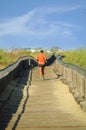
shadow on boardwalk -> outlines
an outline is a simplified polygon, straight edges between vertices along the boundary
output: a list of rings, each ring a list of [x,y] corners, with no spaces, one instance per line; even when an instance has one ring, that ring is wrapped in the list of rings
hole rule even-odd
[[[12,125],[13,125],[12,129],[15,130],[18,123],[22,115],[23,112],[24,114],[26,104],[29,97],[28,90],[30,82],[29,81],[29,85],[27,82],[28,82],[29,73],[29,69],[25,70],[22,70],[22,71],[17,79],[12,80],[10,84],[8,85],[6,89],[2,94],[0,97],[0,130],[5,130],[9,124],[11,120],[14,116],[16,117],[15,120]],[[55,56],[52,56],[52,58],[50,57],[47,62],[46,65],[47,66],[51,65],[55,60]],[[27,95],[25,98],[26,99],[23,99],[24,97],[23,93],[24,95],[23,91],[26,91],[26,95]],[[21,103],[22,100],[24,100],[24,102],[22,106]],[[19,106],[21,105],[21,109],[19,111]],[[17,111],[18,111],[18,115],[16,116]],[[47,79],[45,80],[49,80],[51,79]]]
[[[1,105],[0,110],[0,130],[5,130],[5,129],[8,125],[13,116],[15,116],[16,113],[20,104],[21,104],[21,100],[23,99],[23,92],[26,85],[27,87],[27,83],[29,74],[29,69],[25,70],[24,69],[17,79],[15,79],[12,81],[11,82],[8,86],[6,90],[4,91],[0,97],[0,104],[1,102],[0,107]],[[24,102],[23,106],[19,112],[19,114],[16,120],[15,121],[14,125],[12,129],[15,130],[16,127],[19,120],[20,120],[22,113],[24,113],[26,103],[29,97],[28,93],[27,92],[27,96]],[[28,86],[26,91],[28,92]]]
[[[32,80],[30,88],[29,86],[28,79],[29,73],[30,75],[29,70],[24,71],[21,76],[17,79],[11,82],[10,85],[9,90],[8,88],[7,93],[11,88],[12,90],[12,92],[9,97],[0,114],[0,130],[5,130],[3,129],[10,130],[49,130],[73,130],[77,128],[79,129],[77,130],[86,130],[86,121],[83,115],[85,113],[82,113],[80,108],[74,100],[72,96],[69,92],[68,90],[68,86],[67,86],[60,81],[57,77],[53,71],[53,70],[52,66],[46,66],[45,71],[45,79],[43,82],[39,80],[39,73],[38,75],[39,69],[36,67],[34,68],[32,72]]]

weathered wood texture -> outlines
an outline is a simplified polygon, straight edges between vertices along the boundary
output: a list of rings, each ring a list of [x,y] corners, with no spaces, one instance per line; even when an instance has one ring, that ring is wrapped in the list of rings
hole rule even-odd
[[[80,106],[74,99],[71,93],[69,92],[68,85],[62,83],[60,79],[53,73],[53,66],[51,66],[45,68],[45,79],[42,81],[39,80],[39,72],[38,67],[36,68],[31,72],[26,71],[20,79],[14,80],[13,80],[7,88],[8,88],[8,91],[12,89],[14,90],[13,93],[4,108],[2,112],[4,114],[0,114],[0,123],[1,130],[2,130],[5,128],[7,130],[76,130],[74,129],[82,130],[86,130],[86,113],[81,110]],[[30,82],[31,78],[30,75],[32,75],[32,81]],[[29,86],[29,82],[31,83],[31,86]],[[1,118],[2,115],[3,118]]]
[[[54,65],[53,69],[57,76],[60,76],[61,80],[65,83],[68,84],[69,88],[69,89],[72,93],[74,96],[74,97],[78,103],[80,103],[82,108],[86,111],[86,75],[81,73],[78,71],[80,69],[76,69],[76,70],[72,68],[71,67],[64,64],[62,64],[56,60],[54,64]]]

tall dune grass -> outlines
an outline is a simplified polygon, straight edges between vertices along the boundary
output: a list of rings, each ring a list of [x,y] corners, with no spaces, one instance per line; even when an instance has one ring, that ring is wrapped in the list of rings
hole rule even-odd
[[[0,50],[0,69],[3,69],[4,68],[10,64],[11,64],[16,61],[19,57],[26,56],[33,56],[35,59],[36,57],[39,52],[38,51],[32,52],[29,50],[30,51],[26,50],[19,49],[17,50],[12,50],[8,51],[1,49]],[[49,55],[46,51],[46,56],[48,56]]]
[[[0,69],[4,68],[10,64],[11,64],[16,61],[19,57],[26,56],[30,55],[31,52],[23,50],[17,50],[13,51],[15,50],[9,51],[7,51],[0,49]]]
[[[64,61],[67,62],[69,62],[77,65],[82,67],[86,69],[86,47],[85,49],[83,48],[80,49],[72,50],[65,51],[64,55],[65,55]]]
[[[19,57],[24,56],[30,56],[37,57],[35,56],[39,53],[37,52],[33,52],[25,50],[20,50],[22,49],[18,50],[13,50],[9,52],[4,50],[0,49],[0,69],[4,68],[10,64],[11,64],[16,61]],[[83,48],[74,50],[68,50],[60,53],[62,54],[66,57],[63,59],[65,62],[69,62],[77,65],[82,67],[86,69],[86,48]],[[46,56],[50,55],[51,54],[46,52]]]

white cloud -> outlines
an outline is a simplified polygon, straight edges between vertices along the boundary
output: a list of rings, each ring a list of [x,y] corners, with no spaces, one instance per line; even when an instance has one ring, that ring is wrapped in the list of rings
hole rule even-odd
[[[12,34],[16,35],[14,34],[20,34],[24,32],[25,30],[25,25],[28,21],[29,23],[29,20],[34,13],[32,10],[31,12],[30,12],[27,14],[23,16],[17,17],[12,18],[8,20],[8,19],[2,23],[0,23],[0,36],[7,35],[8,34],[12,35]]]
[[[70,36],[72,36],[72,34],[71,28],[75,28],[79,29],[80,27],[78,25],[74,25],[69,23],[54,21],[50,21],[46,20],[45,16],[49,15],[48,14],[52,15],[52,13],[62,13],[75,10],[80,8],[80,6],[70,7],[59,7],[55,6],[53,7],[42,7],[34,9],[26,14],[22,16],[12,18],[3,22],[4,23],[0,23],[0,36],[9,35],[25,35],[32,36],[30,35],[39,36],[45,36],[50,35],[48,36],[62,35],[64,35],[62,34],[67,35],[71,34]]]
[[[40,15],[41,13],[41,15],[45,15],[55,13],[62,13],[71,11],[76,10],[81,8],[82,7],[78,5],[76,6],[71,7],[65,6],[45,6],[34,9],[35,12]]]

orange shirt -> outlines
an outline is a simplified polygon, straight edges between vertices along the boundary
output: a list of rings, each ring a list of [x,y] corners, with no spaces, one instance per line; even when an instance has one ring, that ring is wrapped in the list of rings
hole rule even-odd
[[[39,64],[45,64],[46,60],[46,55],[45,57],[44,53],[40,53],[37,57],[37,60]]]

